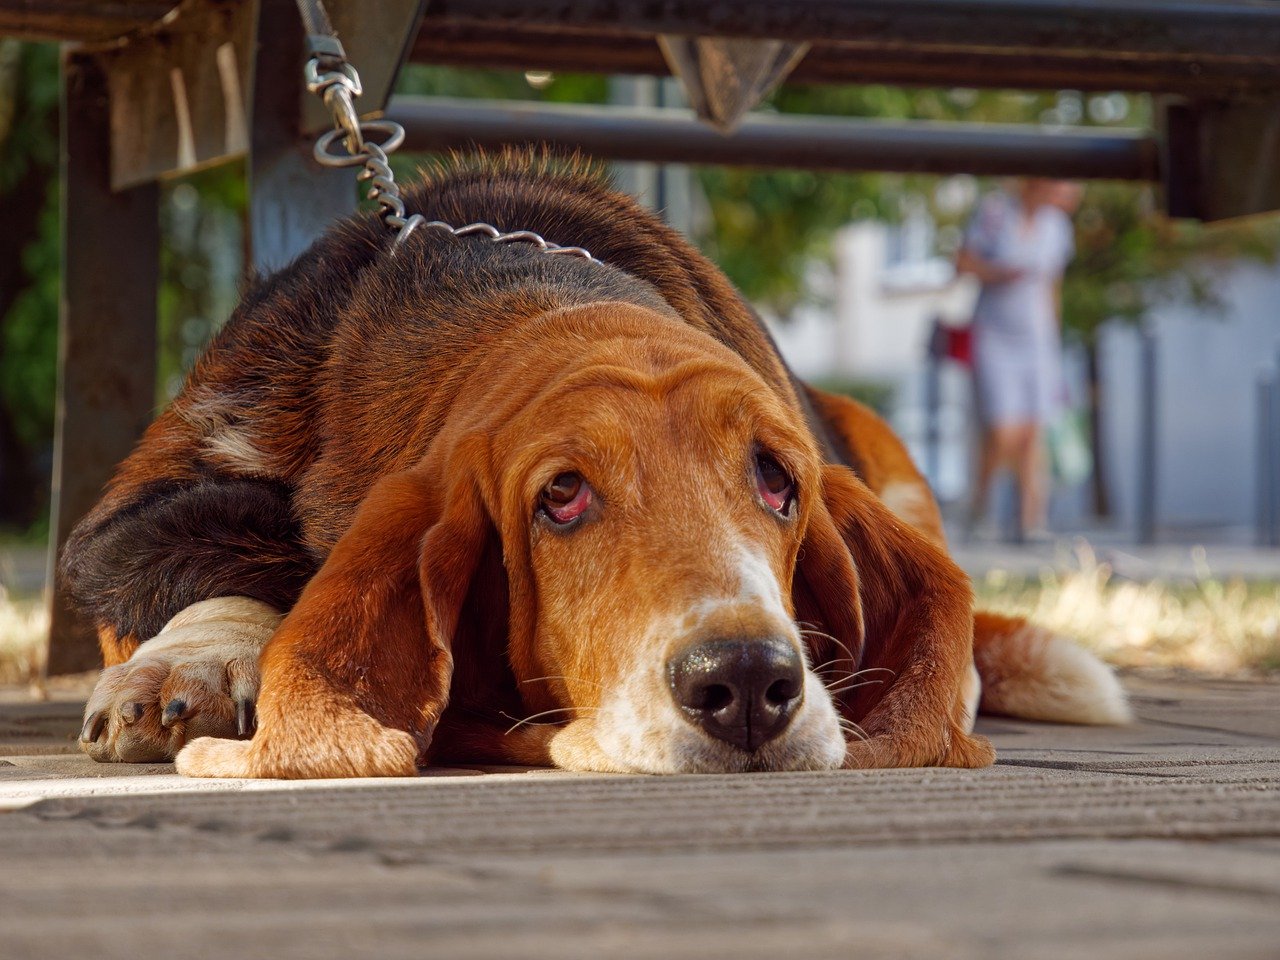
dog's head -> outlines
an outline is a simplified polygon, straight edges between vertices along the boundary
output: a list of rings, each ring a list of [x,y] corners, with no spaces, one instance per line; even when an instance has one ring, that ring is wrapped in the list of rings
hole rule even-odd
[[[441,519],[425,539],[421,576],[428,618],[450,633],[462,616],[487,615],[472,604],[464,615],[461,578],[471,575],[492,529],[500,538],[508,595],[508,657],[527,715],[558,723],[549,750],[557,765],[577,769],[677,772],[831,768],[840,764],[846,743],[814,653],[849,668],[862,642],[853,564],[824,504],[820,456],[801,415],[734,352],[689,327],[640,308],[608,303],[547,315],[508,350],[455,406],[462,410],[439,439],[424,468],[441,486]]]

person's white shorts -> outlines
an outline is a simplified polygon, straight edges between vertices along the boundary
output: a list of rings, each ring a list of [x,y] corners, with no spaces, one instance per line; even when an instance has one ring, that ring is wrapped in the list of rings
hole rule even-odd
[[[988,426],[1032,423],[1045,425],[1056,415],[1061,373],[1052,347],[1030,342],[1011,341],[984,332],[974,336],[973,353],[974,375],[979,417]]]

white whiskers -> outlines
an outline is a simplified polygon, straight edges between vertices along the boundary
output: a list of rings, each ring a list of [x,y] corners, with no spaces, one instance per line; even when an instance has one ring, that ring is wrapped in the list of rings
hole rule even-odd
[[[847,736],[855,738],[864,742],[869,742],[870,738],[863,729],[856,722],[844,717],[838,717],[837,722],[840,728]]]
[[[562,708],[556,708],[540,712],[519,720],[504,732],[504,737],[523,725],[562,725],[563,720],[544,723],[534,723],[538,718],[561,713],[572,713],[578,711],[595,711],[601,709],[597,707],[566,707]],[[510,715],[503,713],[501,715],[511,719]]]
[[[521,684],[550,680],[559,680],[583,683],[602,688],[606,685],[583,678],[564,675],[548,675],[541,677],[535,677],[520,681]]]

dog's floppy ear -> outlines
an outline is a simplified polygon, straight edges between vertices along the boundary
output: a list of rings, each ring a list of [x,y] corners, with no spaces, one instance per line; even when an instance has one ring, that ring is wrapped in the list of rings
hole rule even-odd
[[[257,732],[250,742],[198,740],[179,755],[179,772],[202,776],[319,777],[413,775],[447,702],[452,674],[452,643],[469,584],[484,549],[491,525],[472,471],[455,460],[446,466],[430,455],[417,468],[383,478],[370,491],[353,522],[263,653]]]
[[[972,659],[972,595],[968,578],[939,546],[896,517],[847,467],[828,465],[823,468],[823,505],[814,509],[800,570],[829,633],[841,638],[831,611],[848,556],[856,573],[856,604],[860,605],[862,646],[853,653],[859,657],[857,684],[838,698],[842,714],[860,724],[867,739],[852,741],[845,762],[849,766],[987,765],[995,757],[987,740],[967,735],[963,730],[961,686]],[[845,548],[843,553],[831,543],[832,535]],[[797,617],[803,619],[803,605],[797,601]]]
[[[813,505],[793,580],[792,597],[796,621],[803,630],[812,663],[826,674],[835,677],[855,672],[861,660],[864,641],[864,629],[857,574],[852,556],[827,506],[825,492]]]

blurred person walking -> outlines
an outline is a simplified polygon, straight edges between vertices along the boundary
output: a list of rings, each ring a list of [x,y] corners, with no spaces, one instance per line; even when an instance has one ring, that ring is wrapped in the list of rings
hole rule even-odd
[[[959,273],[974,275],[982,285],[973,316],[973,367],[982,440],[969,522],[970,532],[985,525],[991,484],[1001,469],[1013,469],[1019,497],[1019,532],[1022,539],[1047,539],[1047,475],[1043,453],[1045,429],[1058,413],[1064,385],[1061,344],[1061,279],[1075,251],[1071,218],[1080,201],[1082,189],[1072,182],[1043,179],[1025,179],[984,196],[970,222],[955,264]]]

